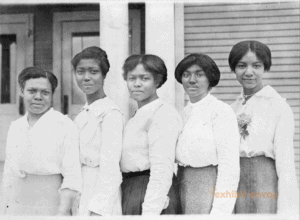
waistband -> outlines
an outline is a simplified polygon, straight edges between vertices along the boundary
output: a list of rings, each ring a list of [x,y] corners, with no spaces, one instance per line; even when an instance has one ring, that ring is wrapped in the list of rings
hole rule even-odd
[[[122,173],[123,179],[123,180],[134,177],[141,176],[145,175],[150,176],[150,170],[144,170],[146,171],[132,172],[126,173]]]
[[[211,165],[203,167],[193,167],[189,165],[185,166],[178,164],[178,168],[186,168],[199,169],[203,169],[216,167],[217,169],[218,165]]]

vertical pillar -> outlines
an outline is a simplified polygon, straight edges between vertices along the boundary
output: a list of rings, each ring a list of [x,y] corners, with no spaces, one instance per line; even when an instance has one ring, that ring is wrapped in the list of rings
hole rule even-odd
[[[110,64],[110,69],[104,82],[104,90],[109,97],[120,107],[124,114],[126,120],[128,120],[129,114],[129,97],[127,89],[126,83],[123,79],[122,74],[122,67],[125,60],[129,56],[128,23],[128,3],[120,1],[102,1],[98,0],[100,1],[100,47],[106,51],[107,53]]]
[[[184,57],[185,56],[184,51],[184,3],[182,2],[176,2],[175,5],[175,13],[174,17],[175,21],[175,68]],[[185,93],[182,84],[178,83],[175,78],[175,104],[176,108],[182,116],[185,103]]]
[[[145,21],[146,25],[146,53],[156,55],[163,59],[166,65],[168,73],[168,78],[166,82],[158,91],[158,96],[164,100],[171,104],[175,107],[175,93],[176,95],[175,82],[174,72],[175,66],[175,35],[174,8],[174,1],[154,1],[156,2],[146,1],[146,17]]]

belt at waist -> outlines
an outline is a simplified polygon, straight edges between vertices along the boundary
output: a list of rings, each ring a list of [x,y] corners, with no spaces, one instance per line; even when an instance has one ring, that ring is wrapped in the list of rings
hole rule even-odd
[[[126,173],[122,173],[123,179],[123,180],[134,177],[141,176],[145,175],[150,176],[150,170],[144,170],[146,171],[132,172]]]
[[[179,167],[183,168],[187,168],[200,169],[204,169],[212,167],[218,167],[218,163],[217,165],[210,165],[202,167],[193,167],[189,165],[183,166],[185,165],[178,164],[178,169]]]

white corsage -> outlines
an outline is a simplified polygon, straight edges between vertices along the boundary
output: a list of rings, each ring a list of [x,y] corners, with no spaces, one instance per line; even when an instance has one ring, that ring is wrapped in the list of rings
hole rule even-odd
[[[248,115],[244,113],[243,113],[239,115],[238,115],[237,119],[238,123],[239,131],[242,138],[245,139],[249,134],[248,129],[247,131],[248,125],[249,125],[251,121],[251,117]]]

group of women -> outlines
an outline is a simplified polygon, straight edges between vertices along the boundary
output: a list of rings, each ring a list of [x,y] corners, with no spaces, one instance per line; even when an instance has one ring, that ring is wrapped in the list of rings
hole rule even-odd
[[[52,73],[37,67],[30,67],[23,70],[18,78],[27,111],[25,115],[11,124],[8,134],[3,181],[3,202],[1,208],[6,215],[83,215],[87,216],[132,215],[266,213],[297,214],[299,207],[298,190],[295,169],[293,144],[294,122],[292,110],[286,102],[271,86],[263,84],[262,78],[264,73],[269,71],[271,66],[271,51],[265,44],[257,41],[242,41],[233,46],[228,59],[230,68],[243,88],[241,93],[231,107],[210,94],[211,89],[219,83],[220,73],[218,66],[209,56],[200,53],[188,55],[175,68],[175,78],[183,87],[190,99],[181,117],[174,107],[158,97],[157,90],[167,81],[167,69],[162,59],[155,55],[133,55],[126,59],[123,68],[123,77],[126,82],[131,97],[137,101],[138,108],[125,126],[122,111],[104,92],[103,85],[110,66],[106,52],[97,47],[90,47],[77,54],[72,61],[75,78],[79,87],[86,95],[87,102],[73,122],[67,117],[52,108],[52,98],[57,85],[57,79]]]

